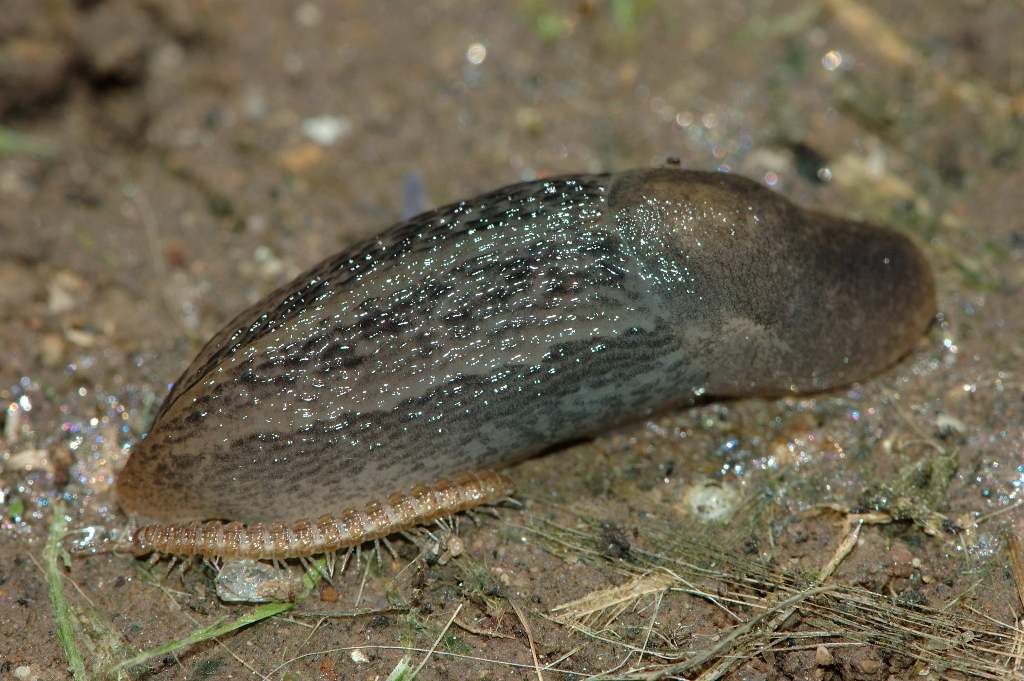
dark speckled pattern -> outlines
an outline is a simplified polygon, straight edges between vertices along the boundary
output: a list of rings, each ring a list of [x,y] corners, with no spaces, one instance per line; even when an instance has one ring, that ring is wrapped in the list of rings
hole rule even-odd
[[[570,176],[514,185],[415,217],[372,240],[330,258],[238,316],[204,348],[167,397],[148,437],[135,449],[117,483],[123,508],[148,520],[294,521],[358,505],[465,470],[498,467],[574,438],[700,398],[822,389],[864,377],[896,360],[912,347],[934,313],[933,284],[927,264],[912,243],[894,232],[802,210],[760,185],[736,176],[658,168],[615,175]]]

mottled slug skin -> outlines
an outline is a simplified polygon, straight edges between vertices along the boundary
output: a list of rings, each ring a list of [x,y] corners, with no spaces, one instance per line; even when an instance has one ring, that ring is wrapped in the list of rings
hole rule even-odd
[[[739,176],[665,168],[606,175],[569,176],[518,184],[420,215],[323,262],[241,314],[207,344],[168,395],[148,436],[136,448],[116,483],[123,509],[148,521],[295,521],[362,504],[463,471],[499,467],[556,445],[696,399],[820,390],[861,379],[891,364],[911,349],[934,315],[933,279],[923,255],[906,237],[886,229],[800,209],[771,190]]]

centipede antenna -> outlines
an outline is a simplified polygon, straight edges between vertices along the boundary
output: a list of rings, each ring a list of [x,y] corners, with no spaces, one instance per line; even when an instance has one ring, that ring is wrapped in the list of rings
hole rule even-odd
[[[84,528],[68,532],[62,540],[63,548],[71,557],[75,558],[103,553],[112,553],[115,545],[112,532],[110,537],[103,537],[96,535],[79,540],[74,537],[78,535],[88,535],[94,532],[94,528]]]

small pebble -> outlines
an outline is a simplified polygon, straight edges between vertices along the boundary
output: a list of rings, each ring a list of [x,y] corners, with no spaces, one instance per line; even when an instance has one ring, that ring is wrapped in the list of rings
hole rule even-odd
[[[954,433],[958,433],[963,434],[966,430],[966,425],[960,420],[948,414],[940,413],[935,420],[935,425],[940,435],[948,435]]]
[[[157,41],[153,22],[145,10],[130,0],[117,0],[98,4],[95,8],[81,16],[76,31],[77,40],[82,50],[85,62],[92,76],[97,79],[115,80],[119,82],[136,82],[145,75],[148,49]]]
[[[352,661],[357,664],[364,664],[369,662],[370,660],[367,654],[361,649],[356,649],[350,652],[350,657]]]
[[[250,120],[260,120],[266,116],[268,107],[266,98],[262,90],[255,88],[250,88],[244,93],[242,101],[242,110],[245,117]]]
[[[320,587],[320,598],[322,602],[329,603],[333,603],[337,602],[339,598],[339,594],[336,588],[328,584],[326,584]]]
[[[831,666],[835,663],[835,659],[827,647],[823,645],[819,645],[816,649],[815,654],[815,662],[818,667],[826,667]]]
[[[319,7],[315,4],[311,2],[305,2],[296,9],[295,16],[296,21],[301,27],[310,28],[317,26],[320,22],[322,18],[322,13]]]
[[[89,291],[89,286],[83,279],[69,271],[61,271],[54,275],[48,286],[48,309],[51,314],[58,315],[73,310],[87,295]]]
[[[14,471],[52,471],[52,466],[50,460],[49,450],[45,449],[38,449],[30,448],[10,455],[5,464],[6,469]]]
[[[881,662],[874,659],[866,658],[868,659],[862,659],[856,662],[855,666],[859,669],[859,671],[865,674],[872,675],[877,674],[881,668]]]
[[[63,340],[58,334],[43,334],[39,344],[39,353],[40,359],[44,366],[51,368],[57,367],[63,363],[65,348],[65,344]]]
[[[719,521],[728,518],[734,510],[739,498],[738,494],[734,488],[726,484],[713,481],[701,481],[686,487],[683,492],[683,502],[686,511],[705,522]]]
[[[263,602],[291,600],[301,587],[301,578],[296,574],[286,569],[280,570],[264,563],[250,560],[227,560],[223,565],[216,579],[216,591],[219,598],[226,602]]]
[[[295,147],[283,150],[277,156],[278,163],[286,170],[292,173],[299,174],[318,164],[323,160],[325,153],[321,147],[315,144],[307,142]]]
[[[11,260],[0,260],[0,315],[9,320],[25,310],[39,295],[41,288],[37,280],[37,275],[33,273],[31,269]]]
[[[322,146],[332,146],[352,131],[352,124],[350,120],[344,117],[328,115],[307,118],[302,124],[303,134],[312,141]]]

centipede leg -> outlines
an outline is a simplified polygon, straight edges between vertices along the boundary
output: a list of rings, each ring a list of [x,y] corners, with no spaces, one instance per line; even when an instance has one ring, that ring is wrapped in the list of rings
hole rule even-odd
[[[350,546],[345,553],[342,561],[339,573],[343,574],[345,571],[352,555],[355,549]]]
[[[319,563],[316,559],[307,558],[303,556],[299,556],[300,563],[308,574],[313,573],[317,574],[322,579],[332,586],[334,586],[334,583]]]
[[[412,529],[402,531],[398,534],[414,545],[419,547],[423,542],[423,534],[421,530],[417,528],[410,528]]]
[[[335,570],[335,566],[337,554],[336,550],[325,554],[327,570],[329,575],[333,577]]]
[[[370,569],[369,563],[367,563],[360,585],[355,602],[354,606],[358,607],[361,601],[365,585],[369,575]]]
[[[391,555],[393,559],[398,560],[399,558],[396,550],[386,536],[382,540],[383,544]]]
[[[394,576],[393,581],[397,581],[398,579],[406,570],[414,565],[422,559],[427,554],[427,548],[420,543],[418,541],[415,545],[418,547],[418,554],[397,572]]]

